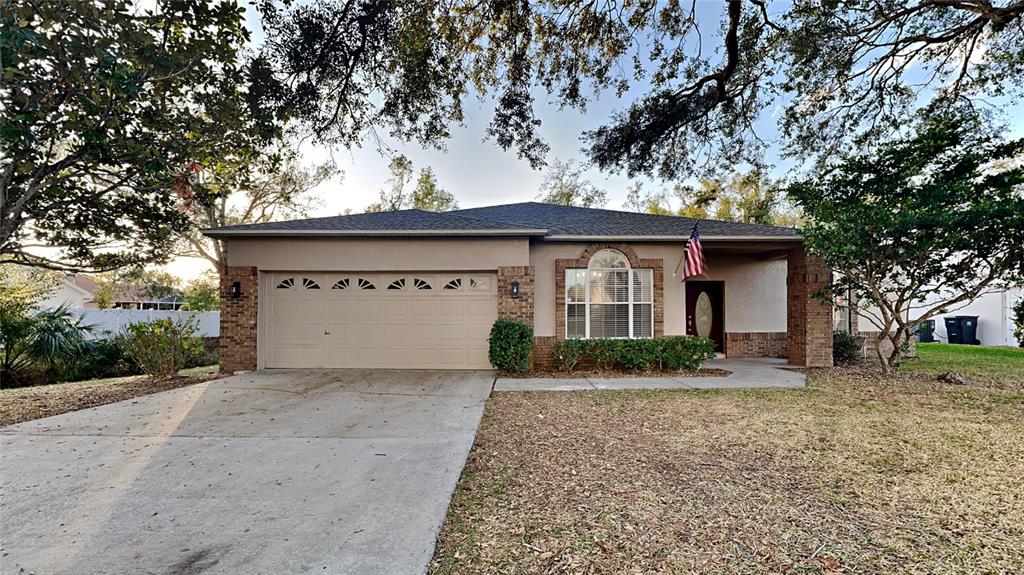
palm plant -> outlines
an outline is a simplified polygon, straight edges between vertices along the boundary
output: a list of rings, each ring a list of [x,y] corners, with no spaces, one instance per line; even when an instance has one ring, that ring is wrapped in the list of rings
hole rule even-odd
[[[7,300],[0,302],[0,383],[5,387],[14,387],[33,383],[41,371],[73,358],[85,343],[87,334],[93,330],[93,326],[82,324],[82,317],[77,317],[63,305],[57,308],[34,312],[29,302]]]

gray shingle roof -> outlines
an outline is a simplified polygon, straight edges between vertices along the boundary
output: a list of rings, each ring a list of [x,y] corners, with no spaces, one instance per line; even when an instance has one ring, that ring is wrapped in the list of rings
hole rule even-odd
[[[210,236],[268,235],[537,235],[555,238],[619,239],[626,238],[688,238],[696,221],[690,218],[526,202],[437,213],[413,209],[388,212],[346,215],[269,223],[227,226],[203,231]],[[799,233],[791,228],[710,220],[700,220],[700,230],[703,238],[733,238],[777,240],[799,239]]]
[[[544,234],[544,229],[539,230],[526,225],[495,221],[486,221],[450,212],[440,213],[412,209],[387,212],[355,214],[266,223],[225,226],[203,231],[208,235],[258,235],[265,232],[271,235],[280,235],[316,233],[360,234],[389,233],[435,233],[446,232],[456,234],[486,233],[504,235]]]
[[[478,218],[509,223],[514,223],[547,229],[549,236],[610,237],[679,237],[688,238],[696,220],[689,218],[549,204],[531,202],[459,210],[451,213]],[[702,237],[749,237],[777,239],[798,238],[799,234],[792,228],[701,219],[699,227]]]

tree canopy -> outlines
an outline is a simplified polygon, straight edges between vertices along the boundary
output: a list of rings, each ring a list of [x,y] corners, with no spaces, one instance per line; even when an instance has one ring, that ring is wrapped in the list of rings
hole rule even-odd
[[[389,166],[391,173],[388,190],[381,190],[378,201],[368,206],[365,211],[370,213],[408,209],[418,209],[427,211],[440,212],[458,209],[458,204],[454,195],[441,188],[431,168],[427,167],[420,170],[415,185],[411,191],[406,188],[413,178],[414,170],[412,162],[402,154],[392,158]]]
[[[546,171],[540,186],[540,192],[536,199],[544,203],[583,207],[603,207],[607,202],[607,192],[595,185],[587,179],[585,174],[586,168],[573,161],[565,161],[555,160]]]
[[[601,168],[672,179],[714,172],[719,165],[761,164],[767,142],[757,122],[776,118],[786,152],[801,158],[828,159],[851,145],[875,142],[906,126],[915,113],[935,114],[981,107],[986,98],[1021,96],[1024,73],[1024,3],[1020,0],[871,0],[798,1],[779,9],[761,0],[728,0],[720,4],[689,2],[639,2],[607,3],[543,0],[508,2],[381,0],[317,0],[299,5],[265,0],[260,4],[267,38],[260,62],[260,97],[295,114],[321,139],[353,144],[380,128],[399,138],[440,146],[463,116],[463,99],[472,92],[494,96],[495,107],[488,132],[501,147],[514,150],[539,167],[549,149],[539,136],[535,88],[545,91],[555,105],[583,110],[600,93],[644,92],[599,127],[583,135],[588,158]]]
[[[253,154],[279,135],[281,120],[244,91],[248,74],[241,50],[248,39],[243,10],[234,0],[157,0],[140,7],[127,0],[22,0],[5,3],[0,19],[0,57],[3,77],[0,138],[0,260],[65,269],[111,269],[169,258],[173,230],[184,228],[186,216],[180,206],[195,194],[194,169],[229,155]],[[49,258],[32,249],[40,244],[59,249],[59,255]]]
[[[914,136],[885,143],[876,153],[848,157],[816,178],[791,184],[788,192],[808,218],[803,230],[806,248],[837,272],[828,292],[833,296],[852,291],[859,313],[879,331],[878,342],[888,338],[894,348],[888,357],[878,352],[884,368],[898,366],[902,347],[921,322],[973,299],[989,289],[1024,280],[1024,139],[1008,140],[981,128],[975,119],[940,119],[928,123]]]

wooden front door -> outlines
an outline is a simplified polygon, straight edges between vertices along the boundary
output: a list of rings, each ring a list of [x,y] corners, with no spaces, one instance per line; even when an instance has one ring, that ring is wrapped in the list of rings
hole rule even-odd
[[[724,328],[724,281],[693,281],[687,280],[685,284],[686,302],[686,334],[691,335],[698,335],[710,338],[715,342],[715,351],[725,353]]]

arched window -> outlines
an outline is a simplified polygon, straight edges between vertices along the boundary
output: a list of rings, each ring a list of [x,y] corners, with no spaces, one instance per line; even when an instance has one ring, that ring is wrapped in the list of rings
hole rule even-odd
[[[566,338],[653,338],[653,269],[631,269],[628,258],[618,250],[605,249],[597,252],[589,259],[587,268],[566,269]]]

